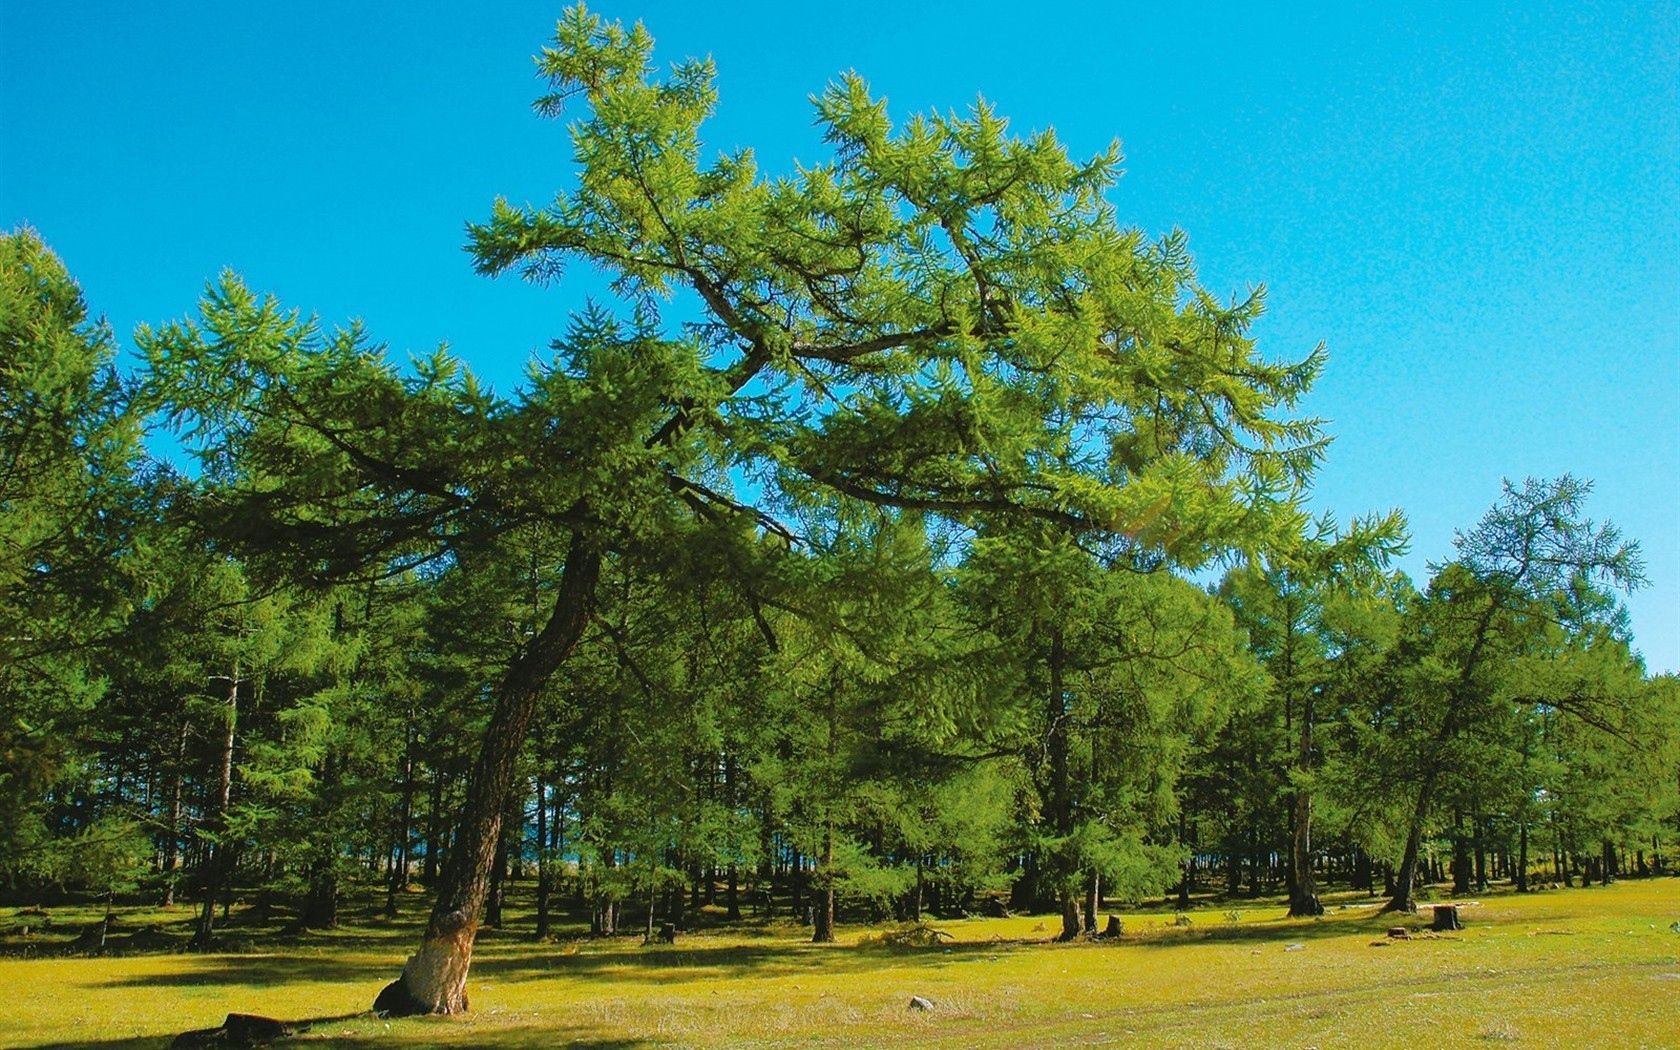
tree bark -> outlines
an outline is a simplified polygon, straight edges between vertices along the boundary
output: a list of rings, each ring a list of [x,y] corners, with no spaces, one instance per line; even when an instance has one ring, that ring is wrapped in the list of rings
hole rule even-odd
[[[231,789],[232,763],[238,712],[239,665],[236,658],[230,676],[225,704],[224,727],[217,770],[217,785],[204,823],[208,841],[204,856],[204,893],[199,920],[190,944],[196,950],[208,949],[213,936],[215,903],[225,877],[230,844],[225,841]]]
[[[1453,883],[1453,892],[1459,896],[1470,892],[1472,878],[1470,844],[1469,839],[1465,832],[1462,811],[1455,814],[1452,837],[1453,853],[1452,867]]]
[[[166,908],[173,907],[177,880],[174,873],[179,864],[180,852],[180,833],[183,809],[183,786],[189,723],[183,714],[180,725],[175,761],[171,775],[171,794],[169,829],[164,842],[164,854],[162,868],[164,875],[164,890],[161,905]]]
[[[814,916],[813,943],[831,943],[835,941],[835,891],[833,883],[833,828],[830,824],[825,830],[824,849],[821,870],[821,888]]]
[[[1435,777],[1432,768],[1426,775],[1420,787],[1417,804],[1409,828],[1405,851],[1399,868],[1395,874],[1395,888],[1391,898],[1382,910],[1416,913],[1415,887],[1423,824],[1432,798]]]
[[[1294,823],[1291,856],[1293,878],[1288,915],[1293,917],[1320,916],[1325,911],[1316,893],[1311,838],[1312,794],[1304,780],[1297,788],[1294,801]],[[1314,740],[1315,698],[1309,688],[1304,696],[1300,720],[1296,769],[1303,778],[1312,772]]]
[[[1085,897],[1085,906],[1083,918],[1083,932],[1094,936],[1097,932],[1097,915],[1101,906],[1100,875],[1094,872],[1089,877]]]
[[[539,776],[536,782],[537,880],[535,892],[535,936],[540,939],[547,937],[550,931],[550,917],[549,912],[554,858],[550,857],[547,788]]]
[[[1073,827],[1069,759],[1069,735],[1064,678],[1065,644],[1060,624],[1051,628],[1051,642],[1048,662],[1049,686],[1046,702],[1046,749],[1050,766],[1049,809],[1053,829],[1059,841],[1055,877],[1063,921],[1059,940],[1070,942],[1081,934],[1076,867],[1070,854]]]
[[[469,1008],[465,986],[474,942],[488,890],[490,870],[501,835],[503,817],[516,766],[540,693],[579,642],[590,620],[603,553],[588,535],[580,531],[573,536],[550,619],[513,663],[497,690],[495,705],[470,779],[456,836],[444,866],[439,891],[419,950],[407,961],[400,978],[379,995],[374,1010],[387,1014],[458,1013]]]

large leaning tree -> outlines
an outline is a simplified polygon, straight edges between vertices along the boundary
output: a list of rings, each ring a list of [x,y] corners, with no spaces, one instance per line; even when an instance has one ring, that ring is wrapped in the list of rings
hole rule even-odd
[[[604,562],[634,566],[681,545],[741,568],[742,587],[802,537],[789,523],[801,507],[851,505],[889,516],[911,510],[961,528],[995,517],[1031,518],[1191,563],[1299,526],[1295,497],[1324,445],[1315,423],[1288,415],[1323,363],[1319,351],[1283,364],[1261,359],[1247,334],[1262,304],[1258,293],[1226,305],[1198,286],[1181,234],[1153,243],[1118,222],[1104,195],[1117,175],[1118,150],[1076,163],[1049,133],[1019,139],[987,106],[895,124],[858,76],[845,76],[813,100],[832,158],[778,178],[759,173],[751,152],[705,155],[699,129],[717,102],[708,60],[655,69],[651,36],[572,8],[538,61],[551,90],[537,105],[544,115],[570,111],[577,186],[538,209],[497,202],[488,221],[470,227],[470,249],[479,271],[555,281],[571,263],[605,270],[622,307],[585,309],[512,398],[495,397],[442,351],[404,370],[356,330],[328,332],[225,277],[206,294],[200,318],[141,333],[154,405],[201,453],[210,485],[200,517],[226,544],[328,582],[456,561],[513,530],[544,537],[559,567],[542,585],[545,617],[502,674],[423,942],[377,1005],[390,1012],[464,1011],[465,982],[511,781],[539,696],[589,629]]]

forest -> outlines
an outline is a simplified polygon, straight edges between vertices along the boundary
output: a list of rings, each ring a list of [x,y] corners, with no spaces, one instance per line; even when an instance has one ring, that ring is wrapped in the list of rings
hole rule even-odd
[[[1566,473],[1507,482],[1423,580],[1394,567],[1410,541],[1400,508],[1339,521],[1307,506],[1332,434],[1298,406],[1329,361],[1324,349],[1280,360],[1250,338],[1264,292],[1224,300],[1202,287],[1182,233],[1146,238],[1106,202],[1120,154],[1074,159],[1050,132],[1019,137],[989,108],[895,121],[858,76],[843,76],[813,100],[829,157],[788,176],[765,176],[751,152],[709,154],[700,132],[718,100],[709,60],[656,67],[650,35],[573,8],[540,56],[542,114],[566,120],[576,166],[546,206],[497,201],[467,226],[471,264],[483,274],[562,284],[573,269],[604,274],[612,294],[574,313],[516,390],[494,391],[445,349],[409,356],[357,325],[334,328],[222,273],[190,313],[118,338],[38,232],[19,227],[0,243],[0,898],[21,909],[94,901],[109,917],[76,943],[96,950],[121,905],[179,908],[193,951],[215,951],[242,914],[282,917],[292,932],[334,929],[352,898],[393,916],[427,903],[423,935],[376,1005],[385,1014],[461,1013],[480,927],[546,940],[568,931],[670,938],[701,927],[781,918],[826,943],[840,926],[1044,912],[1050,938],[1095,937],[1107,908],[1283,897],[1289,916],[1322,916],[1330,887],[1406,915],[1428,898],[1671,875],[1680,853],[1680,678],[1646,673],[1620,598],[1646,581],[1638,543],[1592,515],[1592,482]]]

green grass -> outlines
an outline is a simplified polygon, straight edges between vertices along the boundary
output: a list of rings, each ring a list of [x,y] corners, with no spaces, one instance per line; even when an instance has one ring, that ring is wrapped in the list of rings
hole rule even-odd
[[[1466,909],[1463,932],[1390,943],[1383,933],[1394,922],[1365,897],[1335,897],[1323,920],[1286,920],[1276,902],[1242,902],[1234,923],[1225,904],[1194,910],[1190,927],[1175,926],[1168,910],[1127,911],[1122,943],[1050,944],[1055,918],[976,919],[935,924],[954,939],[936,947],[896,949],[860,942],[867,928],[844,928],[839,945],[811,946],[799,926],[750,926],[682,936],[675,946],[642,947],[637,938],[546,943],[489,930],[480,940],[469,990],[473,1011],[464,1017],[383,1021],[360,1015],[415,941],[422,904],[417,896],[398,922],[365,920],[339,931],[283,939],[266,930],[232,934],[235,952],[0,959],[0,1042],[7,1046],[149,1047],[185,1029],[215,1026],[229,1010],[318,1021],[304,1039],[345,1046],[914,1046],[1132,1045],[1201,1047],[1680,1046],[1680,878],[1522,896],[1495,892]],[[124,913],[125,929],[150,922],[183,923],[187,910]],[[19,951],[18,926],[42,917],[0,911],[8,951]],[[54,912],[54,928],[93,920],[96,910]],[[931,1013],[906,1009],[912,994],[933,1000]]]

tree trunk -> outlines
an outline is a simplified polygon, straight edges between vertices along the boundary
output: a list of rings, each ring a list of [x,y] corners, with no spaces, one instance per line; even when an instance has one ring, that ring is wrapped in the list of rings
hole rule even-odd
[[[1395,887],[1392,897],[1382,910],[1416,913],[1415,888],[1423,824],[1426,819],[1434,785],[1434,775],[1432,771],[1425,776],[1419,791],[1418,800],[1409,828],[1405,851],[1399,868],[1395,875]]]
[[[1293,917],[1318,916],[1325,912],[1318,897],[1314,878],[1311,834],[1312,812],[1312,795],[1304,780],[1296,791],[1294,801],[1294,825],[1291,854],[1292,886],[1288,915]],[[1311,774],[1313,762],[1315,711],[1315,699],[1310,689],[1306,693],[1300,718],[1296,769],[1304,777]]]
[[[164,891],[161,905],[166,908],[173,907],[177,880],[174,874],[179,863],[180,849],[180,830],[182,821],[184,772],[189,726],[187,719],[183,715],[178,736],[176,757],[171,778],[171,795],[169,827],[164,844],[163,872],[164,876]]]
[[[1063,942],[1075,940],[1080,934],[1082,926],[1078,895],[1070,884],[1064,883],[1061,893],[1061,901],[1062,929],[1057,940]]]
[[[549,849],[547,789],[539,776],[536,783],[537,881],[535,892],[535,936],[540,939],[547,937],[550,931],[549,908],[554,858],[551,858]]]
[[[443,810],[444,772],[441,757],[433,755],[432,774],[429,796],[429,809],[426,830],[426,849],[422,877],[428,887],[436,885],[440,870],[440,858],[443,851]]]
[[[1056,853],[1055,880],[1064,921],[1058,940],[1067,941],[1077,938],[1081,931],[1076,866],[1071,855],[1072,809],[1069,763],[1069,731],[1064,680],[1065,644],[1060,624],[1052,627],[1048,665],[1049,687],[1046,702],[1046,746],[1050,765],[1049,810],[1053,829],[1059,841]]]
[[[312,861],[309,874],[309,885],[301,920],[304,927],[312,929],[332,929],[338,926],[337,900],[338,896],[338,883],[335,859],[329,852],[318,856]]]
[[[409,712],[410,724],[406,735],[403,768],[403,787],[396,840],[397,846],[396,862],[387,891],[386,914],[393,919],[397,914],[397,898],[399,893],[406,891],[410,875],[413,811],[415,751],[415,739],[413,726],[414,712],[411,705]]]
[[[1083,930],[1086,934],[1095,935],[1097,931],[1097,915],[1101,906],[1100,874],[1092,873],[1089,879],[1086,892],[1085,909],[1083,920]]]
[[[204,893],[199,920],[190,944],[193,949],[201,950],[209,948],[213,935],[215,903],[225,877],[231,844],[225,841],[227,812],[230,800],[233,753],[238,713],[239,666],[236,660],[233,666],[225,702],[224,725],[217,771],[217,783],[204,824],[207,834],[207,845],[204,854]]]
[[[835,941],[835,892],[832,875],[833,856],[833,830],[831,824],[825,831],[824,850],[821,869],[821,890],[814,917],[813,943],[831,943]]]
[[[1515,884],[1518,892],[1527,892],[1529,888],[1528,883],[1528,828],[1527,821],[1522,821],[1519,827],[1519,851],[1515,874]]]
[[[406,963],[401,977],[379,994],[374,1009],[386,1014],[455,1013],[468,1009],[465,986],[473,945],[488,890],[490,871],[501,836],[503,818],[517,763],[541,691],[581,639],[593,608],[595,587],[600,574],[602,554],[583,532],[573,534],[551,618],[513,663],[497,691],[495,704],[468,786],[458,830],[445,865],[437,897],[419,949]]]
[[[1453,854],[1452,866],[1453,884],[1453,892],[1457,895],[1469,894],[1471,885],[1471,860],[1469,839],[1464,830],[1462,813],[1455,813],[1452,838]]]
[[[726,914],[727,920],[732,922],[741,920],[739,898],[739,876],[738,867],[733,858],[727,867]],[[731,815],[736,814],[738,803],[736,784],[735,756],[731,753],[727,753],[724,758],[725,805]],[[732,842],[730,846],[733,854],[737,848],[737,844]]]

